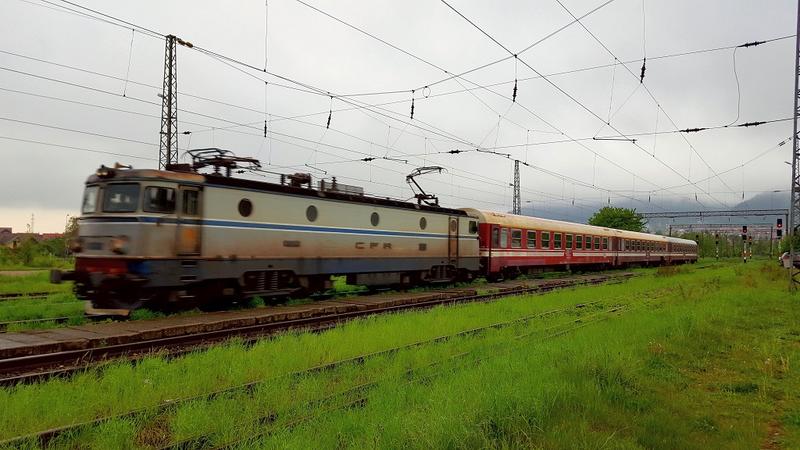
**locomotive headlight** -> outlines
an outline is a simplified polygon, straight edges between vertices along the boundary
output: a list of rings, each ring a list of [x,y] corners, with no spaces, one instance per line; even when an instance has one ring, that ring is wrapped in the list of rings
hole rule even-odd
[[[116,171],[112,168],[107,167],[103,165],[101,165],[101,167],[97,169],[95,174],[100,178],[110,178],[114,176]]]
[[[83,247],[83,238],[78,237],[69,240],[68,244],[70,251],[74,253],[78,253],[82,251]]]
[[[129,240],[127,236],[121,235],[115,237],[111,239],[110,244],[110,248],[112,252],[119,254],[124,254],[128,252],[129,248]]]

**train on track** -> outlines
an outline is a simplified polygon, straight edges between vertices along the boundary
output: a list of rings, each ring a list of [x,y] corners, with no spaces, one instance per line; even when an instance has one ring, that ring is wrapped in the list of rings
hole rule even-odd
[[[52,271],[50,281],[73,280],[77,297],[87,300],[87,314],[126,314],[135,308],[220,307],[243,298],[303,295],[331,289],[333,276],[345,276],[348,284],[399,287],[472,280],[480,276],[494,281],[547,270],[619,268],[634,265],[655,265],[694,262],[697,258],[697,243],[689,240],[467,208],[456,209],[368,196],[359,188],[322,180],[314,187],[308,174],[283,175],[279,184],[232,177],[231,170],[242,158],[228,158],[223,150],[213,156],[161,170],[102,167],[86,181],[77,238],[70,243],[76,261],[74,271]],[[198,169],[213,165],[214,173],[201,174]]]

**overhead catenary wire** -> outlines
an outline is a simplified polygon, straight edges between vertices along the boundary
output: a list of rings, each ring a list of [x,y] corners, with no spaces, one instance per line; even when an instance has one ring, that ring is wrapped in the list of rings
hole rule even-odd
[[[338,22],[342,23],[364,34],[406,54],[410,54],[410,53],[372,34],[365,31],[315,7],[311,7],[312,9],[332,18]],[[593,150],[582,144],[578,144],[595,155],[595,157],[599,156],[606,161],[610,162],[613,165],[630,173],[636,177],[635,173],[608,159],[607,157],[599,155]],[[547,124],[551,127],[561,132],[561,134],[567,135],[566,134],[553,125],[546,121],[529,109],[524,107],[522,108],[532,114],[533,116]],[[414,55],[414,57],[424,63],[441,70],[445,70],[439,66]],[[553,36],[552,32],[551,34],[522,50],[526,51],[538,44],[548,37]],[[477,99],[489,109],[496,114],[498,114],[496,111],[476,96]],[[461,84],[457,77],[452,77],[455,81]],[[497,95],[504,96],[489,89],[489,91]],[[516,124],[518,126],[522,129],[526,129],[526,127]],[[300,3],[310,7],[310,6],[299,0]],[[499,116],[504,119],[505,114]],[[653,183],[647,180],[642,180],[651,183],[652,185]],[[572,23],[578,22],[575,19]],[[464,80],[469,82],[469,80],[465,79]],[[428,86],[423,87],[428,89]],[[596,9],[592,11],[597,11],[597,7]]]
[[[115,93],[110,92],[106,92],[113,95]],[[153,104],[155,104],[154,102]]]
[[[38,123],[19,121],[28,124],[78,133],[87,134],[114,139],[125,140],[154,146],[158,144],[147,143],[142,141],[133,141],[129,139],[95,133],[84,130],[78,130]],[[146,115],[146,114],[130,111],[122,110],[118,108],[111,108],[100,105],[89,104],[84,102],[73,102],[86,106],[93,106],[118,111],[131,113],[135,114]],[[358,161],[381,159],[391,161],[407,163],[407,161],[394,158],[372,157],[358,159]],[[65,99],[20,91],[8,90],[14,92],[19,92],[44,98],[65,101],[70,101]],[[288,138],[304,140],[310,143],[317,144],[319,143],[299,137],[276,132],[277,135],[281,135]],[[322,145],[346,151],[351,151],[357,153],[362,153],[344,147],[327,144]],[[338,155],[322,151],[317,148],[303,147],[335,157],[339,157]],[[198,114],[205,117],[223,120],[225,120],[187,110],[181,110],[191,114]],[[485,181],[456,174],[455,176],[473,181],[483,182]],[[289,141],[277,139],[280,142],[292,145],[298,145]],[[493,182],[495,186],[503,186],[501,183]],[[538,195],[542,195],[542,191],[533,191]],[[125,98],[133,100],[139,100],[129,96]],[[115,154],[119,156],[134,156],[122,154]],[[403,172],[395,171],[396,173],[405,175]],[[107,91],[108,94],[115,95],[113,92]],[[477,192],[482,192],[484,190],[476,189]],[[159,105],[155,102],[150,102],[154,105]],[[183,122],[193,124],[193,122],[187,121]],[[158,117],[152,115],[150,117]],[[106,152],[112,155],[113,153]]]
[[[642,14],[643,20],[642,24],[643,46],[643,65],[639,80],[644,89],[670,122],[675,129],[679,128],[669,114],[662,108],[660,103],[650,89],[643,82],[646,57],[646,31],[645,0],[642,0]],[[617,60],[617,58],[613,51],[601,40],[582,22],[578,20],[579,25],[608,53]],[[715,170],[697,150],[684,135],[682,138],[690,148],[690,150],[696,154],[709,170],[715,173]],[[575,18],[575,15],[565,6],[561,0],[555,0],[571,17]],[[625,65],[626,71],[635,78],[637,76]],[[722,179],[718,178],[721,183],[731,190],[731,187]],[[652,152],[652,156],[657,159],[656,155]],[[688,176],[686,181],[691,181]],[[643,151],[647,151],[640,147]]]
[[[67,2],[70,3],[72,2]]]
[[[747,127],[781,122],[792,120],[792,118],[780,118],[742,124],[731,126],[725,125],[689,128],[681,130],[677,130],[653,132],[627,133],[626,136],[641,136],[699,132],[724,129],[728,128]],[[622,137],[617,135],[584,137],[536,142],[530,142],[526,139],[526,143],[504,145],[493,147],[481,147],[485,150],[498,150],[534,146],[558,144],[597,139],[613,139]],[[109,95],[116,96],[121,95],[114,92],[100,89],[85,85],[75,83],[0,66],[0,70],[4,70],[23,75],[42,79]],[[0,87],[0,90],[41,97],[98,107],[106,109],[155,117],[161,117],[105,106],[88,104],[83,102]],[[262,111],[191,94],[183,93],[183,95],[229,106],[249,110],[254,112],[263,113]],[[219,130],[227,130],[231,128],[246,126],[252,128],[260,122],[253,122],[244,124],[235,123],[231,126],[223,127],[208,127],[208,132],[212,129]],[[278,119],[292,120],[306,125],[317,126],[316,124],[285,116],[277,115]],[[127,99],[158,106],[158,103],[127,95]],[[343,135],[370,143],[371,141],[364,140],[354,135],[333,129]],[[148,85],[131,81],[133,83],[151,87],[158,88],[154,85]],[[191,130],[190,133],[197,133],[205,130]],[[432,152],[432,155],[452,152]],[[95,73],[104,76],[110,76],[105,74]],[[458,150],[461,152],[473,150]],[[186,112],[192,113],[194,112],[182,110]],[[186,123],[197,125],[191,122]]]

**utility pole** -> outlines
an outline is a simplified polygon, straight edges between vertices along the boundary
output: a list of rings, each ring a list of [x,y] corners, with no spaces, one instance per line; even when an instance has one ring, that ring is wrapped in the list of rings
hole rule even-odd
[[[519,160],[514,160],[514,172],[513,195],[513,202],[512,213],[518,215],[522,215],[521,207],[520,184]]]
[[[798,120],[800,116],[799,102],[800,96],[800,0],[798,0],[796,45],[795,56],[794,90],[793,94],[794,100],[794,110],[792,149],[792,173],[790,195],[790,201],[788,219],[788,228],[787,232],[789,244],[789,285],[790,291],[794,291],[796,287],[798,273],[794,266],[796,251],[793,241],[797,232],[797,228],[800,223],[800,180],[798,170],[799,159],[798,159],[800,148],[798,148]]]
[[[179,39],[172,35],[167,35],[166,39],[164,69],[164,74],[162,94],[162,112],[160,136],[159,161],[159,170],[165,170],[170,164],[177,164],[178,160],[177,102],[177,73],[176,44]]]

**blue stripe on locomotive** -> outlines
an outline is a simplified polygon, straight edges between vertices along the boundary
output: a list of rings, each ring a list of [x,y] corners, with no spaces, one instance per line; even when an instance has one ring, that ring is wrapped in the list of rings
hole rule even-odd
[[[410,232],[383,230],[374,230],[316,226],[281,224],[261,223],[207,219],[180,219],[145,216],[137,217],[108,217],[81,219],[87,222],[122,223],[138,222],[151,223],[187,224],[226,228],[241,228],[264,229],[279,231],[317,232],[321,233],[367,235],[423,238],[447,239],[448,234]]]

